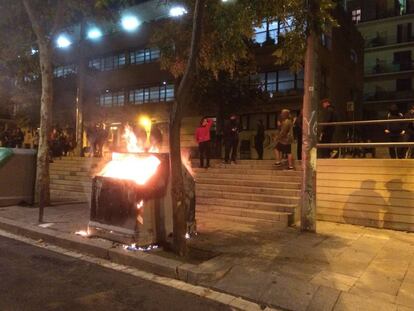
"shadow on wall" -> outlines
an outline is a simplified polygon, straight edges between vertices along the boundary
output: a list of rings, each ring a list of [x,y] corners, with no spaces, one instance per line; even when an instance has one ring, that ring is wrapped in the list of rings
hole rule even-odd
[[[389,210],[389,205],[384,197],[379,192],[375,191],[377,188],[377,181],[369,179],[361,182],[360,189],[351,193],[344,207],[343,214],[344,223],[383,228],[384,226],[384,220],[388,218],[387,214]]]
[[[394,208],[397,210],[392,213],[388,213],[384,219],[387,222],[402,222],[403,215],[410,217],[414,216],[414,192],[406,189],[404,189],[404,182],[400,179],[392,179],[386,183],[387,190],[390,194],[388,201],[389,208]],[[409,223],[409,221],[406,222]]]

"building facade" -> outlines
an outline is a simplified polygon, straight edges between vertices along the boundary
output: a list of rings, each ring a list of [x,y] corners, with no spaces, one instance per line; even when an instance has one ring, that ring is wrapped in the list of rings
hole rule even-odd
[[[168,18],[168,7],[158,6],[158,1],[147,1],[128,10],[129,14],[138,14],[142,23],[136,31],[109,31],[95,40],[89,39],[87,31],[82,32],[82,26],[76,26],[64,33],[73,43],[55,50],[55,81],[56,79],[54,114],[56,122],[60,126],[73,126],[76,115],[76,100],[82,100],[85,125],[102,122],[109,126],[114,142],[118,139],[122,124],[136,122],[140,114],[149,115],[156,123],[164,124],[168,123],[171,103],[174,99],[177,82],[169,72],[160,68],[160,50],[150,44],[151,35],[160,19]],[[284,32],[288,31],[285,23],[271,22],[264,22],[262,26],[256,28],[252,46],[256,60],[256,72],[247,77],[245,81],[253,92],[247,97],[240,92],[229,93],[231,88],[224,90],[218,98],[215,88],[214,94],[204,94],[192,111],[188,111],[183,126],[183,146],[195,146],[193,134],[202,115],[217,119],[217,127],[212,131],[218,146],[221,132],[220,126],[229,113],[239,114],[243,131],[241,135],[241,148],[245,149],[246,157],[255,157],[253,142],[257,121],[262,120],[266,128],[268,148],[265,157],[272,157],[271,135],[276,128],[278,113],[284,108],[288,108],[295,114],[301,109],[303,98],[303,72],[291,72],[287,66],[276,65],[274,53],[277,46],[282,40]],[[363,67],[363,40],[347,14],[339,7],[334,13],[341,26],[322,36],[319,52],[321,61],[321,82],[319,86],[322,97],[330,97],[343,121],[355,118],[362,99]],[[233,105],[224,109],[222,104],[232,97]],[[83,88],[83,97],[79,98],[79,87]],[[218,157],[221,152],[219,145],[215,150]],[[102,29],[113,29],[107,25]],[[226,88],[225,84],[216,87]],[[86,22],[84,29],[89,28]]]
[[[364,38],[365,43],[364,54],[364,99],[363,108],[365,117],[373,119],[385,117],[390,104],[397,104],[402,112],[407,111],[407,105],[414,102],[414,34],[413,30],[414,18],[414,0],[401,0],[397,1],[391,0],[361,0],[359,1],[348,1],[348,10],[351,14],[354,22]]]

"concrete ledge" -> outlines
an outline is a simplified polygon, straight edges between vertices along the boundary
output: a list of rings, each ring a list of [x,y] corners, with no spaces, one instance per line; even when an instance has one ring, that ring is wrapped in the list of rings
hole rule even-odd
[[[0,229],[14,234],[24,236],[36,240],[40,240],[70,250],[100,258],[109,260],[115,263],[129,266],[159,275],[177,279],[194,284],[198,284],[202,282],[216,280],[224,275],[232,266],[223,264],[217,257],[198,265],[183,262],[149,253],[139,252],[129,252],[122,249],[112,247],[112,242],[108,241],[87,239],[82,237],[71,234],[59,232],[54,230],[24,223],[0,217]]]

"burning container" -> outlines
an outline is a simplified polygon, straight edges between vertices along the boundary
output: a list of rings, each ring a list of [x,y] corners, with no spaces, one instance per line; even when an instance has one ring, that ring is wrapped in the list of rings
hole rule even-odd
[[[140,246],[164,242],[166,238],[172,231],[172,213],[170,191],[169,164],[169,155],[158,153],[112,153],[112,159],[92,181],[92,195],[90,217],[88,228],[89,234],[128,244],[135,243]]]

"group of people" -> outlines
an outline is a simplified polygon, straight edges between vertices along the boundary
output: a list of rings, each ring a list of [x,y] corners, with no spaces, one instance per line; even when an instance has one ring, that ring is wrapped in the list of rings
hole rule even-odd
[[[13,148],[20,148],[24,147],[25,135],[25,133],[19,128],[9,128],[1,130],[0,131],[0,146],[4,147]]]
[[[68,129],[64,130],[59,127],[54,127],[50,135],[48,140],[50,153],[51,158],[66,156],[76,147],[76,141],[75,136],[72,130]]]
[[[291,170],[294,169],[292,151],[292,144],[294,139],[293,129],[297,119],[293,119],[289,110],[283,109],[277,122],[278,131],[274,138],[274,152],[276,160],[275,166],[281,166],[282,159],[286,157],[288,165],[287,169]],[[224,164],[236,163],[239,140],[239,134],[241,130],[237,115],[233,114],[225,121],[223,131],[224,153]],[[196,129],[195,138],[199,146],[200,168],[209,168],[210,164],[210,132],[213,124],[213,120],[208,118],[203,118],[200,122],[200,126]],[[254,141],[259,160],[263,159],[265,135],[265,129],[262,119],[257,122],[257,130]]]
[[[391,142],[408,142],[406,141],[414,142],[414,122],[398,122],[396,123],[388,123],[384,131],[390,143]],[[389,120],[414,119],[414,104],[411,104],[408,111],[405,115],[399,111],[398,105],[393,104],[390,107],[387,117],[388,121]],[[389,147],[389,153],[391,158],[404,158],[408,156],[414,157],[414,153],[412,148],[398,147]]]

